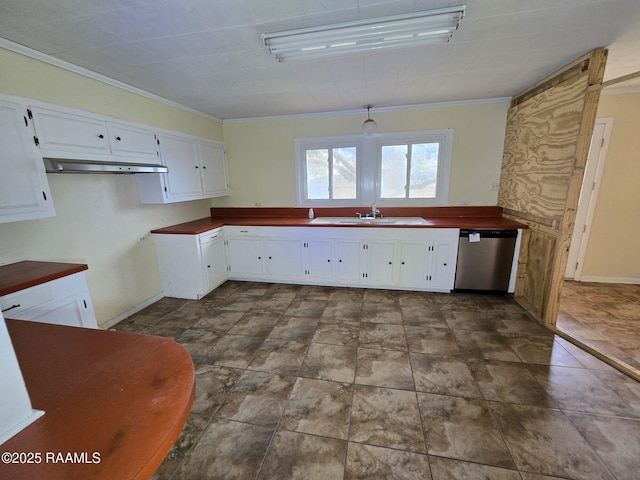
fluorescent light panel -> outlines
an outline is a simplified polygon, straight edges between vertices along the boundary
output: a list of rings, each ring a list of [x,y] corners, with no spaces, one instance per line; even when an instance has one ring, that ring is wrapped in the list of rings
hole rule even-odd
[[[460,6],[367,20],[280,32],[262,35],[263,42],[279,61],[299,60],[388,48],[406,47],[436,43],[447,43],[453,35],[464,15],[465,5]]]

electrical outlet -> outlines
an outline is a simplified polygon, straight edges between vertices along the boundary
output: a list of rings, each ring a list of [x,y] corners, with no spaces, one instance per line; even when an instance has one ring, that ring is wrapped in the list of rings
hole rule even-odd
[[[137,241],[140,242],[144,242],[146,239],[146,235],[141,235],[137,237]]]

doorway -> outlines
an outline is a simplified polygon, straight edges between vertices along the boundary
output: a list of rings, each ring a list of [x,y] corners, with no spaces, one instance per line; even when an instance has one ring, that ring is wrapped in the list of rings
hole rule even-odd
[[[604,359],[614,364],[634,378],[640,379],[640,325],[636,322],[640,315],[640,285],[634,284],[604,283],[589,281],[594,279],[583,275],[583,263],[595,210],[600,185],[613,125],[613,117],[598,118],[595,123],[577,209],[574,230],[571,241],[564,283],[560,297],[558,315],[555,327],[560,333]]]
[[[578,204],[575,223],[570,246],[565,278],[577,281],[581,279],[582,267],[587,246],[590,228],[592,223],[600,184],[613,124],[613,118],[596,119],[592,136]]]

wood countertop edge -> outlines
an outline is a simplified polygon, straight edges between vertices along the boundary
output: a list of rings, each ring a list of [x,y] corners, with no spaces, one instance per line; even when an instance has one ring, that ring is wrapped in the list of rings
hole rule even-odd
[[[156,471],[179,437],[190,414],[195,397],[195,370],[191,357],[182,346],[170,339],[140,334],[97,330],[7,319],[7,325],[33,406],[46,411],[44,415],[2,445],[8,451],[47,451],[98,451],[102,460],[96,465],[47,465],[45,461],[38,465],[0,465],[0,478],[7,474],[12,478],[86,478],[103,479],[118,478],[147,479]]]
[[[505,229],[528,229],[527,225],[502,217],[475,217],[442,217],[426,218],[429,224],[413,225],[366,224],[346,224],[312,223],[312,219],[284,217],[249,217],[227,218],[214,218],[208,217],[172,226],[151,230],[152,234],[198,235],[225,226],[258,226],[291,227],[334,228],[383,228],[387,229],[400,228],[422,229],[427,228]]]
[[[0,266],[0,296],[4,296],[64,277],[73,274],[88,270],[88,266],[84,264],[54,262],[42,261],[21,261],[5,265]]]

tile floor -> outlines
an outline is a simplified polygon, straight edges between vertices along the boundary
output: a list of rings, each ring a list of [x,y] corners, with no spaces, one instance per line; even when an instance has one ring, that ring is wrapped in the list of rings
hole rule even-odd
[[[173,337],[192,354],[196,372],[196,396],[191,415],[181,437],[153,478],[159,479],[323,479],[521,479],[636,479],[640,463],[640,384],[531,321],[519,306],[504,296],[424,293],[234,282],[229,281],[200,301],[165,298],[117,325],[117,330]]]
[[[561,295],[560,306],[556,327],[600,352],[636,371],[640,376],[640,285],[628,284],[617,284],[565,281]]]

